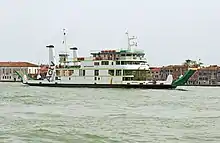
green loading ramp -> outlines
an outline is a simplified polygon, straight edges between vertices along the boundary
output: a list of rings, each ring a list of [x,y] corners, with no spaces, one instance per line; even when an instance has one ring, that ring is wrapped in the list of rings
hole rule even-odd
[[[33,80],[33,78],[32,78],[27,74],[24,73],[20,71],[15,71],[15,73],[21,78],[22,82],[23,80],[24,75],[26,75],[28,79]]]
[[[185,84],[188,80],[197,70],[197,68],[192,68],[190,69],[181,77],[173,81],[172,84],[174,86],[178,86],[185,85]]]

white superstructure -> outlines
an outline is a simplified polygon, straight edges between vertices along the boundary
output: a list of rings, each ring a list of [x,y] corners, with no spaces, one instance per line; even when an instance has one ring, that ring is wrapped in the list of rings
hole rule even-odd
[[[118,85],[123,84],[166,84],[170,85],[173,80],[171,74],[166,81],[153,81],[151,77],[151,73],[149,69],[149,65],[145,57],[145,54],[143,50],[137,50],[137,44],[136,37],[129,37],[128,33],[126,33],[128,37],[128,48],[124,49],[115,50],[111,50],[91,51],[91,57],[78,57],[78,52],[76,47],[70,48],[73,52],[73,56],[70,60],[67,53],[59,55],[60,59],[59,60],[59,64],[56,63],[54,55],[54,48],[52,45],[48,47],[49,49],[49,57],[50,67],[46,78],[47,79],[43,80],[27,81],[30,82],[44,84],[44,83],[59,84],[87,85],[96,84],[110,84],[110,85],[114,84]]]

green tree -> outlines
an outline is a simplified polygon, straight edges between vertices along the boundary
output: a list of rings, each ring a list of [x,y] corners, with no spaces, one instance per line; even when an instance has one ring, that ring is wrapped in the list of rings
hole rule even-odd
[[[201,61],[200,58],[198,62],[190,59],[186,59],[188,60],[185,60],[184,65],[186,65],[188,67],[201,67],[199,66],[203,65],[203,63],[199,61]]]

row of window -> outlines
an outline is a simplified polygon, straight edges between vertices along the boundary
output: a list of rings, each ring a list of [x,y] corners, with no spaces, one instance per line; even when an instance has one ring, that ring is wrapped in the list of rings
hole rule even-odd
[[[199,77],[199,80],[208,80],[208,77]]]
[[[119,76],[126,75],[124,76],[129,75],[135,75],[139,77],[140,76],[145,76],[151,73],[149,71],[141,70],[123,70],[123,72],[122,74],[122,70],[108,70],[108,74],[112,76]],[[86,71],[84,70],[79,70],[79,76],[86,76]],[[99,70],[94,70],[94,76],[99,76],[100,74]]]
[[[216,84],[216,82],[214,81],[208,81],[210,82],[206,81],[188,81],[187,84],[190,85],[195,85],[200,84],[198,85],[211,84]]]
[[[101,65],[109,65],[109,61],[101,61]],[[100,62],[94,62],[95,67],[96,66],[100,65]],[[115,63],[111,62],[112,65],[115,65],[113,64]]]
[[[123,77],[123,81],[130,81],[134,79],[131,77]],[[101,77],[94,77],[94,80],[101,80]],[[69,80],[71,80],[71,77],[69,77]]]
[[[12,73],[12,69],[7,69],[9,70],[3,69],[2,68],[2,72],[3,74],[7,73],[7,70],[10,75]]]
[[[99,77],[94,77],[94,80],[101,80],[101,78]]]
[[[142,63],[146,63],[146,61],[116,61],[116,65],[140,65]]]
[[[108,70],[108,74],[112,75],[110,76],[116,76],[114,75],[119,76],[123,75],[122,74],[122,71],[120,70],[116,70],[116,73],[115,70]],[[86,74],[85,70],[79,70],[79,76],[86,76]],[[99,70],[94,70],[94,76],[99,76]]]
[[[133,80],[133,77],[123,77],[122,80],[125,81],[129,81]],[[101,77],[94,77],[94,80],[101,80]],[[69,79],[70,80],[71,80],[70,76]]]
[[[217,75],[217,73],[213,72],[201,72],[203,73],[199,72],[200,77],[202,75],[206,76],[207,75]]]
[[[2,73],[4,74],[8,74],[6,73],[10,74],[14,73],[14,70],[12,69],[2,69]],[[36,69],[34,69],[34,73],[37,74],[38,70]],[[31,69],[30,68],[28,72],[31,73]],[[27,69],[26,70],[22,70],[27,73]],[[19,71],[18,69],[17,71]]]
[[[11,79],[13,77],[9,76],[3,76],[2,79]]]
[[[140,63],[146,63],[143,61],[116,61],[116,65],[140,65]],[[101,61],[101,65],[109,65],[109,61]],[[100,62],[94,62],[95,67],[96,66],[99,66],[100,64]],[[111,61],[111,65],[114,65],[113,61],[112,63]]]
[[[122,71],[120,70],[116,70],[116,72],[115,74],[115,70],[108,70],[108,74],[110,74],[112,76],[121,76],[122,75]]]

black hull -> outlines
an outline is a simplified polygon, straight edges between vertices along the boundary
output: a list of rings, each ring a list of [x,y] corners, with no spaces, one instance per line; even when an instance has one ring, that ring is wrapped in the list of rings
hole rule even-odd
[[[122,84],[49,84],[41,83],[43,84],[35,83],[26,83],[27,85],[32,86],[50,87],[57,87],[74,88],[132,88],[149,89],[175,89],[176,87],[177,86],[169,85],[142,85],[126,84],[128,85]]]

